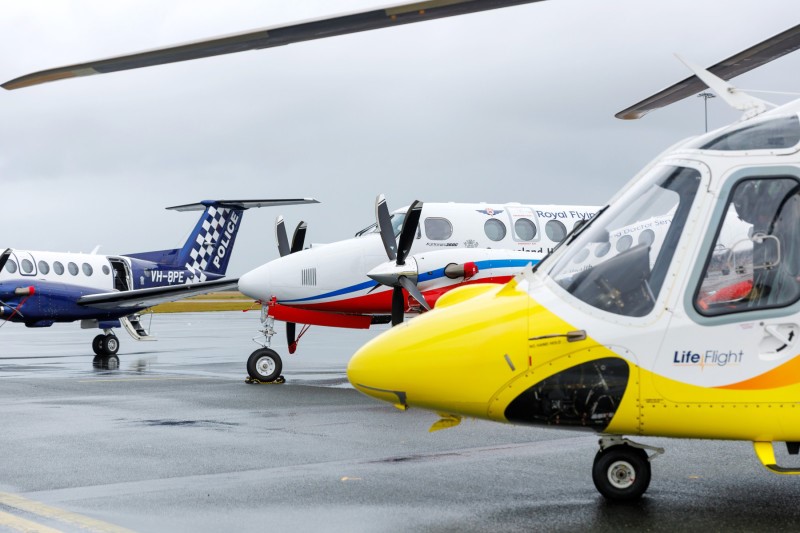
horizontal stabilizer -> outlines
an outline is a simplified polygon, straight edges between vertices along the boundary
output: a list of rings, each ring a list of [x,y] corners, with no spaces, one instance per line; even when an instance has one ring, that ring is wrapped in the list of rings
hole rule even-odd
[[[256,50],[371,30],[379,29],[453,16],[536,2],[542,0],[426,0],[400,4],[354,13],[334,16],[218,37],[110,58],[45,70],[22,76],[2,84],[3,88],[10,90],[71,78],[140,68],[252,50]]]
[[[796,50],[800,49],[800,24],[789,29],[718,63],[705,70],[726,81],[770,62]],[[706,89],[706,85],[698,76],[693,75],[659,92],[616,114],[617,118],[628,120],[640,118],[650,111],[666,106],[698,93]]]
[[[122,291],[89,295],[79,298],[77,303],[83,306],[102,309],[142,309],[160,304],[179,300],[187,297],[236,288],[238,284],[238,279],[226,279],[185,285],[179,285]]]
[[[315,198],[296,198],[294,199],[269,199],[247,200],[205,200],[200,202],[176,206],[168,207],[165,209],[180,211],[201,211],[211,206],[216,207],[243,210],[254,208],[280,206],[319,203]]]

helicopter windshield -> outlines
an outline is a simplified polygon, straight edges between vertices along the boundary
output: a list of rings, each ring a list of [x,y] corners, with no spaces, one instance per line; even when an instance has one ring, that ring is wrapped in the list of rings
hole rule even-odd
[[[660,292],[701,180],[701,175],[697,170],[685,167],[663,166],[654,169],[633,188],[623,195],[584,231],[578,234],[563,255],[556,260],[548,275],[572,295],[597,308],[623,316],[643,316],[651,311]]]
[[[390,216],[393,234],[396,238],[399,235],[402,228],[403,222],[407,214],[403,213],[395,213]],[[359,231],[355,235],[355,237],[360,237],[366,234],[373,233],[379,233],[377,223],[374,223],[369,226]]]

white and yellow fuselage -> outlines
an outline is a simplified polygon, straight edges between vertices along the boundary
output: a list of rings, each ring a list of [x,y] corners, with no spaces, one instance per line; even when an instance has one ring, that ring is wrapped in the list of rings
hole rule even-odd
[[[739,124],[689,141],[654,162],[594,220],[586,232],[567,242],[532,272],[530,268],[503,287],[477,286],[454,291],[441,299],[435,309],[372,340],[354,355],[347,370],[352,384],[362,392],[402,407],[413,406],[434,410],[446,416],[467,416],[513,423],[593,430],[602,434],[753,440],[764,464],[775,465],[766,444],[773,441],[800,442],[800,289],[794,294],[788,284],[799,279],[771,283],[772,299],[752,300],[754,291],[713,300],[720,288],[709,289],[709,278],[758,286],[761,277],[792,269],[793,249],[800,249],[800,234],[779,235],[780,220],[790,219],[789,206],[797,191],[788,192],[759,241],[759,223],[750,224],[737,194],[750,182],[759,185],[775,182],[800,191],[800,141],[787,147],[739,150],[703,148],[743,126]],[[621,252],[587,262],[619,226],[635,224],[635,217],[672,223],[666,235]],[[800,130],[796,103],[789,107],[788,120]],[[761,248],[775,240],[777,252]],[[772,253],[766,263],[752,257]],[[766,197],[756,199],[762,206],[770,203]]]

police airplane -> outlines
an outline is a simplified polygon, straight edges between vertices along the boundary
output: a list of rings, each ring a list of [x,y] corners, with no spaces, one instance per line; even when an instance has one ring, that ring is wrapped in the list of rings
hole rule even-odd
[[[303,221],[298,225],[290,245],[282,216],[276,221],[276,236],[281,257],[243,275],[238,282],[241,293],[262,302],[262,347],[251,354],[247,366],[250,377],[262,381],[273,381],[281,375],[282,359],[269,346],[275,319],[285,321],[290,354],[294,353],[299,339],[311,325],[352,328],[368,328],[373,324],[402,322],[405,314],[429,309],[446,292],[458,286],[479,283],[506,283],[527,264],[536,263],[556,246],[575,226],[593,215],[598,208],[587,206],[523,205],[517,204],[414,203],[409,207],[390,212],[382,195],[376,200],[376,222],[358,232],[350,239],[303,249],[306,227]],[[297,323],[305,325],[297,336]]]
[[[106,255],[33,251],[8,248],[0,254],[0,320],[26,324],[27,328],[48,327],[57,322],[80,321],[82,328],[104,330],[92,342],[93,351],[100,357],[116,355],[120,344],[112,329],[122,327],[136,340],[151,339],[139,320],[138,312],[154,305],[212,291],[236,287],[237,280],[223,280],[245,209],[257,207],[317,203],[312,199],[289,199],[284,200],[235,200],[207,201],[167,208],[178,211],[203,211],[195,227],[182,248],[121,255]]]

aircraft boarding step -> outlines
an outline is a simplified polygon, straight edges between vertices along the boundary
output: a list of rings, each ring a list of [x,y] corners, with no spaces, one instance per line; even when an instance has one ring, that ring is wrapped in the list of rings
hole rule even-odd
[[[144,327],[141,323],[140,316],[141,315],[136,314],[120,318],[120,322],[131,337],[138,341],[150,341],[155,340]]]

